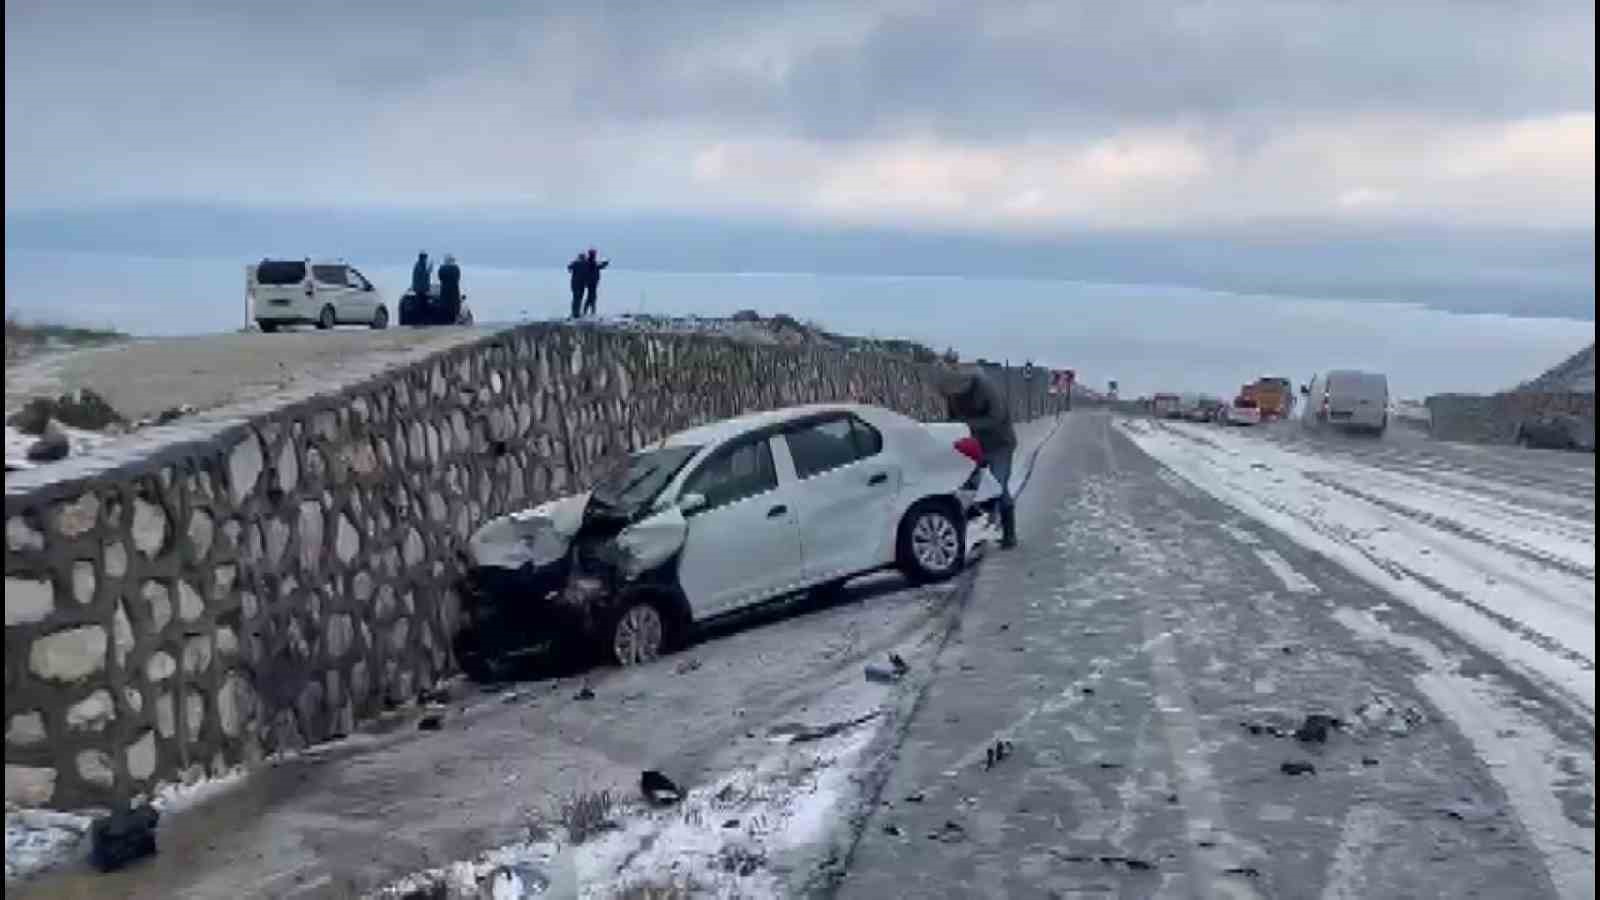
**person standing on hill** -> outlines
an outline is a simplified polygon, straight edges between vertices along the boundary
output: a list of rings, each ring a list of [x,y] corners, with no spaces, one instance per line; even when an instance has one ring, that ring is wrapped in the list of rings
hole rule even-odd
[[[581,250],[567,267],[570,275],[571,301],[571,318],[576,319],[582,315],[583,299],[588,282],[588,261],[585,253]]]
[[[598,260],[596,249],[590,248],[587,252],[585,260],[586,266],[585,272],[586,278],[585,293],[582,314],[588,316],[596,314],[597,294],[601,271],[609,265],[609,260]]]
[[[1010,481],[1017,439],[1009,407],[1003,395],[989,378],[980,371],[967,372],[947,365],[939,369],[936,386],[946,400],[949,420],[965,422],[982,448],[985,462],[1001,487],[1000,506],[1003,548],[1014,548],[1017,542],[1014,500],[1010,486]]]
[[[429,262],[427,252],[420,252],[413,267],[411,283],[412,291],[420,304],[426,304],[431,290],[432,267]]]
[[[459,319],[462,299],[460,288],[461,271],[453,255],[447,254],[437,271],[440,287],[440,314],[441,324],[456,324]]]

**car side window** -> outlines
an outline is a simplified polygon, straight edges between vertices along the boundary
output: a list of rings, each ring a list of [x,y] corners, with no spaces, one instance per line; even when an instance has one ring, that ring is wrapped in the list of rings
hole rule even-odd
[[[313,274],[317,282],[324,285],[339,287],[349,286],[345,266],[335,265],[314,265]]]
[[[358,271],[353,268],[347,269],[348,281],[348,286],[355,289],[365,291],[368,287],[368,283],[364,276]]]
[[[882,452],[882,437],[875,429],[852,416],[843,416],[810,424],[786,433],[785,437],[793,458],[797,477],[804,479]]]
[[[719,450],[707,459],[686,482],[683,494],[699,493],[706,498],[705,510],[728,505],[773,490],[777,487],[777,477],[769,440],[763,437],[741,442]]]

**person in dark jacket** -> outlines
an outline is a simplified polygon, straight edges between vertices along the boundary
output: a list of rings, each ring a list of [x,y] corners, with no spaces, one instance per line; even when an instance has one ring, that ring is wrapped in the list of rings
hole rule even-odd
[[[588,283],[588,261],[585,253],[581,250],[574,259],[567,267],[570,275],[570,286],[572,295],[571,304],[571,318],[576,319],[582,315],[584,293]]]
[[[441,324],[455,324],[459,318],[462,297],[460,289],[461,271],[453,255],[447,254],[437,271],[440,287],[440,296],[439,300]]]
[[[1002,547],[1009,549],[1016,545],[1015,503],[1009,486],[1017,440],[1007,400],[990,379],[980,371],[963,371],[952,367],[939,370],[938,390],[946,398],[948,419],[966,423],[981,446],[986,464],[1001,486],[1000,508],[1002,529]]]
[[[597,294],[601,271],[609,265],[609,260],[599,260],[595,249],[591,248],[587,251],[586,260],[586,275],[585,294],[583,308],[583,315],[594,315],[596,311]]]
[[[414,295],[418,298],[419,302],[425,304],[428,298],[431,288],[432,267],[430,263],[426,252],[420,252],[416,262],[413,267],[411,285]]]

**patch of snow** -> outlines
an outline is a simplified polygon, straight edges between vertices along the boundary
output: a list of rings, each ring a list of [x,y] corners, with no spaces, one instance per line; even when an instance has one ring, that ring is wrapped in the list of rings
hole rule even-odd
[[[71,860],[81,852],[94,816],[86,813],[69,813],[43,809],[25,808],[7,804],[5,811],[5,881],[8,885],[15,881],[26,879]]]
[[[1320,588],[1308,578],[1296,570],[1277,552],[1267,548],[1256,548],[1255,553],[1262,562],[1285,586],[1291,593],[1304,594],[1321,594]]]
[[[1561,897],[1594,897],[1594,829],[1573,821],[1564,811],[1557,787],[1570,786],[1575,774],[1588,801],[1588,820],[1593,821],[1593,751],[1566,745],[1525,709],[1527,701],[1509,688],[1492,681],[1458,674],[1459,663],[1428,641],[1391,630],[1370,613],[1340,607],[1332,617],[1362,639],[1383,644],[1410,654],[1423,663],[1427,670],[1415,676],[1415,684],[1437,710],[1449,718],[1487,764],[1544,860]]]
[[[1394,475],[1351,460],[1293,452],[1256,438],[1182,425],[1155,426],[1125,420],[1119,427],[1146,453],[1221,502],[1321,554],[1451,630],[1526,677],[1578,714],[1591,718],[1594,708],[1594,523],[1554,515],[1483,492],[1482,496]]]

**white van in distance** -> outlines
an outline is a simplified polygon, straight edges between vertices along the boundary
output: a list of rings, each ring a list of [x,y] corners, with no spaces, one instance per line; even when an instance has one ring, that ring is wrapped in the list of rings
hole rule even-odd
[[[1384,374],[1353,370],[1335,370],[1316,376],[1301,392],[1308,396],[1301,422],[1308,428],[1318,430],[1331,427],[1344,430],[1365,432],[1381,436],[1387,430],[1390,399],[1387,379]]]
[[[264,259],[246,267],[246,294],[251,316],[264,332],[270,333],[285,325],[310,324],[325,330],[341,324],[361,324],[378,330],[388,326],[389,314],[381,292],[355,268],[342,261],[282,260]]]

